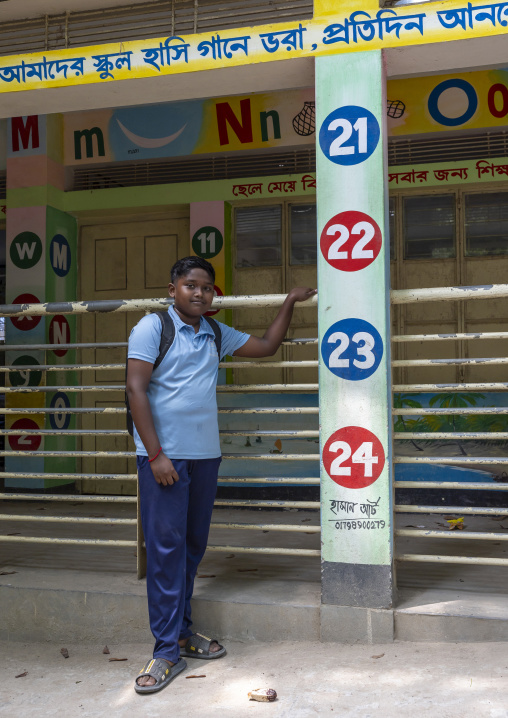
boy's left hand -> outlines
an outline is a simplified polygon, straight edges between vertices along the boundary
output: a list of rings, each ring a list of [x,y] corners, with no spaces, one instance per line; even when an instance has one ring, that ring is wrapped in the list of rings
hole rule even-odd
[[[288,297],[294,302],[301,301],[305,301],[317,293],[317,289],[315,289],[304,287],[296,287],[289,292]]]

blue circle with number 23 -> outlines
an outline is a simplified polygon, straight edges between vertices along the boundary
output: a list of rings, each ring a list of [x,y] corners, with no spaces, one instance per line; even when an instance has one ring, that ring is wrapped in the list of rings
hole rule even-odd
[[[378,144],[380,135],[380,129],[379,124],[375,116],[365,108],[357,106],[345,106],[335,110],[329,114],[322,124],[319,135],[321,149],[327,158],[334,163],[342,165],[353,165],[361,163],[371,156]]]
[[[378,331],[369,323],[363,320],[355,318],[349,318],[337,322],[330,327],[322,339],[321,351],[324,362],[330,371],[341,378],[353,381],[358,381],[369,377],[377,370],[383,355],[383,341]]]

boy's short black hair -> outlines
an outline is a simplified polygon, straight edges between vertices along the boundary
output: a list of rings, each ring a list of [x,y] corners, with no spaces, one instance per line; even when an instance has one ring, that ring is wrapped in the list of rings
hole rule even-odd
[[[175,284],[179,278],[185,277],[192,269],[203,269],[209,274],[214,284],[215,280],[215,271],[212,265],[204,259],[196,256],[188,256],[177,261],[173,266],[171,270],[171,283]]]

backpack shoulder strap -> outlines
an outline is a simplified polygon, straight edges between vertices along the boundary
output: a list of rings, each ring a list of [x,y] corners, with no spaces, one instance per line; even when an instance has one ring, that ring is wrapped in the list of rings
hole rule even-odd
[[[154,371],[161,363],[174,340],[175,334],[175,330],[174,323],[168,311],[157,311],[156,313],[160,320],[162,325],[161,332],[161,336],[158,356],[153,366]]]
[[[204,318],[208,323],[212,329],[214,333],[214,339],[217,350],[218,356],[220,361],[222,357],[221,352],[222,338],[222,334],[218,323],[214,319],[210,317],[204,316]]]

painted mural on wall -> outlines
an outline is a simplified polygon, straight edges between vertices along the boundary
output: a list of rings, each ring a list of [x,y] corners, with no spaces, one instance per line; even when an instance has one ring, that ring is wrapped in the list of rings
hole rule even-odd
[[[316,57],[333,54],[480,37],[507,33],[508,4],[504,3],[483,4],[475,0],[467,3],[452,0],[444,7],[437,3],[425,8],[400,8],[378,9],[377,2],[365,0],[363,7],[355,8],[354,12],[335,12],[332,16],[326,3],[316,2],[315,18],[297,23],[284,23],[192,35],[116,43],[2,58],[0,62],[0,92],[105,82],[127,79],[146,78],[301,57]]]
[[[237,97],[229,97],[108,110],[84,113],[72,113],[65,116],[64,143],[66,165],[72,165],[158,158],[308,144],[314,142],[314,89],[310,89],[280,93],[263,93]]]
[[[315,143],[315,110],[314,87],[303,90],[256,94],[88,112],[66,114],[64,124],[65,165],[73,165],[182,156],[257,149],[311,145]],[[508,113],[508,70],[483,71],[397,80],[387,82],[388,99],[386,109],[388,135],[395,136],[505,126]]]
[[[390,135],[395,136],[447,131],[506,126],[508,111],[508,69],[495,69],[486,71],[471,72],[388,81],[388,95],[396,99],[391,111],[388,107],[388,126]]]
[[[446,480],[450,481],[471,482],[505,483],[508,479],[505,465],[495,463],[496,458],[506,457],[507,441],[496,437],[497,432],[508,432],[508,416],[502,412],[507,400],[506,394],[493,392],[417,393],[404,393],[396,392],[393,396],[393,405],[397,413],[394,417],[395,447],[398,456],[437,457],[454,457],[456,465],[442,464],[397,464],[395,468],[396,480],[427,481]],[[477,466],[460,465],[460,459],[465,458],[492,456],[494,463]],[[429,439],[428,434],[438,432],[456,432],[458,437],[451,439]],[[484,408],[486,413],[456,414],[454,409],[473,409]],[[437,414],[424,413],[427,408],[442,410]],[[404,439],[404,433],[412,433],[412,439]],[[404,410],[410,410],[417,413],[403,414]],[[452,413],[446,414],[447,408]]]

